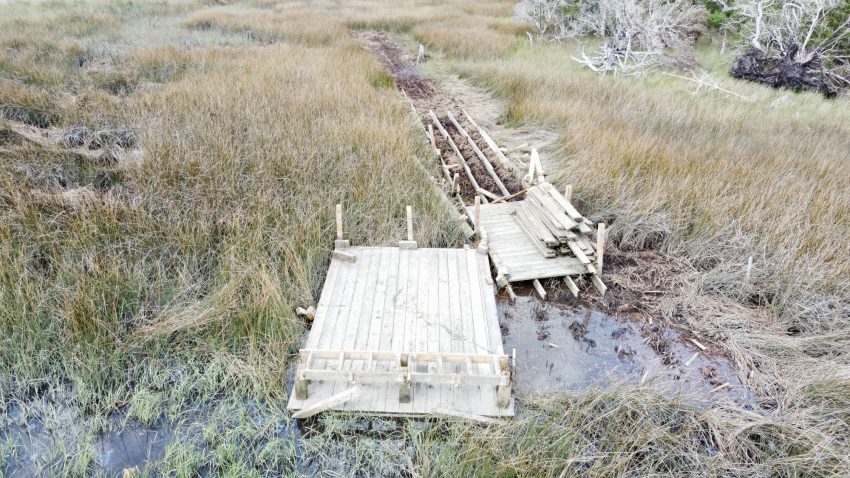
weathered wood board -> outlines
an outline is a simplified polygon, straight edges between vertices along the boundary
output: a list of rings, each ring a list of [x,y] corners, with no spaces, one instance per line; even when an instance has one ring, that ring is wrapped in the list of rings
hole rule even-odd
[[[589,269],[577,258],[568,256],[545,257],[539,248],[517,222],[513,214],[523,201],[489,204],[481,204],[480,209],[480,226],[488,235],[489,254],[499,274],[505,274],[509,282],[515,282],[587,274]],[[466,206],[470,217],[474,216],[474,206]]]
[[[355,257],[355,261],[332,259],[305,350],[318,350],[483,354],[504,355],[488,256],[473,249],[438,249],[430,248],[402,249],[395,247],[354,247],[345,248],[345,253]],[[399,403],[399,381],[389,380],[385,382],[365,381],[356,384],[360,394],[330,409],[369,414],[422,415],[445,411],[494,417],[514,416],[513,398],[505,409],[497,407],[495,387],[487,385],[413,383],[410,403]],[[308,399],[299,400],[293,391],[288,403],[290,411],[306,409],[354,386],[347,380],[313,380],[309,385]],[[366,371],[367,359],[346,361],[345,369]],[[456,367],[459,374],[462,364],[445,363],[444,371]],[[387,363],[374,362],[376,368],[390,370]],[[338,361],[329,361],[327,369],[334,370]],[[436,373],[437,364],[430,364],[431,371]]]

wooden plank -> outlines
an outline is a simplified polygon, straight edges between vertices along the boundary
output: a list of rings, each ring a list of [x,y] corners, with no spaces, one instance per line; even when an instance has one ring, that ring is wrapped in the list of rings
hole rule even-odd
[[[604,223],[599,223],[598,225],[596,254],[597,266],[597,272],[601,275],[603,266],[604,246],[606,238],[606,227]]]
[[[436,408],[432,413],[437,416],[454,419],[458,419],[486,424],[504,424],[505,422],[501,420],[467,412],[460,412],[454,409],[446,408]]]
[[[440,337],[440,352],[457,352],[454,321],[455,315],[452,310],[452,291],[449,285],[451,281],[451,271],[448,263],[455,261],[456,252],[452,250],[441,250],[437,276],[439,280],[438,294],[440,325],[439,329]],[[466,387],[451,387],[442,391],[442,405],[453,407],[461,406],[464,408],[468,407],[468,401],[466,397]],[[458,373],[458,364],[449,362],[443,365],[443,372],[452,373]]]
[[[300,419],[307,418],[349,401],[360,395],[360,388],[355,386],[332,396],[321,400],[291,415],[293,419]]]
[[[427,351],[432,352],[438,352],[443,350],[440,347],[440,336],[441,328],[439,302],[439,282],[440,278],[439,259],[439,249],[425,249],[424,251],[427,257],[427,275],[428,291],[427,306],[424,324],[427,335]],[[426,394],[427,400],[427,407],[430,409],[436,407],[441,402],[443,387],[429,387]],[[437,373],[438,364],[434,362],[429,362],[428,367],[428,372],[432,374]]]
[[[535,265],[534,267],[519,268],[510,271],[507,278],[512,282],[516,282],[528,280],[570,276],[576,276],[586,274],[586,268],[582,266],[573,266],[565,264],[556,264]],[[547,261],[554,261],[554,259],[550,259]]]
[[[384,308],[384,318],[381,328],[378,345],[372,348],[378,350],[384,350],[393,351],[392,343],[398,315],[398,310],[396,302],[399,291],[399,272],[401,261],[399,257],[399,249],[391,247],[388,251],[389,264],[393,265],[387,277],[387,285]],[[375,406],[390,413],[397,413],[399,404],[397,388],[394,395],[391,395],[391,386],[387,385],[379,396],[383,398],[376,398]],[[391,364],[384,362],[379,365],[378,370],[385,371],[391,369]]]
[[[547,293],[538,279],[534,279],[533,281],[533,285],[535,290],[540,297],[541,299],[545,301],[547,297]]]
[[[494,285],[486,280],[492,276],[489,262],[486,256],[478,256],[479,278],[484,300],[486,319],[485,323],[487,327],[489,338],[489,353],[494,354],[503,354],[503,349],[501,332],[498,319],[498,309],[496,303]]]
[[[413,345],[410,350],[417,352],[427,352],[427,326],[426,321],[428,302],[428,275],[427,271],[428,261],[425,250],[417,251],[418,268],[408,270],[415,284],[411,305],[414,311],[413,319],[410,324],[413,332]],[[427,413],[427,399],[428,385],[421,383],[414,383],[411,403],[413,407],[413,411],[417,413]],[[413,358],[411,370],[411,375],[422,371],[423,364]],[[427,362],[424,366],[427,372]]]
[[[382,260],[384,255],[382,249],[375,248],[370,250],[372,260],[368,272],[368,280],[366,284],[366,295],[361,315],[360,314],[356,339],[355,340],[355,348],[359,350],[369,350],[370,331],[374,321],[374,311],[379,298],[378,289],[378,282],[383,267]],[[353,370],[365,370],[367,363],[363,360],[357,360],[352,367]],[[370,397],[364,394],[363,398],[367,399]],[[380,307],[384,306],[381,299]],[[355,401],[349,403],[353,406]]]
[[[485,306],[483,302],[483,294],[484,292],[478,279],[477,267],[478,256],[474,250],[466,250],[467,266],[467,275],[466,279],[470,286],[470,300],[472,312],[471,318],[473,323],[474,337],[476,348],[476,352],[481,352],[488,353],[490,349],[490,340],[486,328]],[[490,365],[479,364],[472,369],[479,375],[485,375]],[[482,406],[486,408],[488,400],[486,391],[488,387],[479,388],[481,395]]]
[[[461,279],[467,281],[470,287],[471,318],[473,324],[475,348],[477,353],[489,353],[489,339],[483,326],[486,322],[482,292],[479,281],[477,279],[477,253],[471,249],[465,251],[467,260],[466,264],[467,268],[466,272],[466,276]]]
[[[566,285],[569,291],[573,294],[575,298],[578,298],[579,294],[579,290],[577,286],[570,276],[565,276],[564,279]]]
[[[477,191],[480,187],[469,167],[464,157],[451,137],[442,125],[437,117],[432,110],[428,112],[432,120],[457,156],[461,165],[466,173],[468,179],[475,190]]]
[[[461,109],[462,112],[467,119],[476,129],[489,148],[502,164],[500,165],[504,168],[510,168],[512,163],[510,161],[501,151],[496,143],[489,134],[474,121],[474,120],[465,110]]]
[[[327,315],[317,313],[307,344],[311,348],[331,348],[335,329],[340,318],[343,313],[343,309],[348,307],[348,303],[343,303],[350,294],[348,290],[354,287],[357,272],[357,265],[347,263],[337,262],[339,269],[340,276],[335,288],[331,291]]]
[[[552,231],[541,219],[536,213],[532,207],[528,207],[528,204],[524,204],[523,207],[519,207],[515,212],[516,216],[520,218],[535,231],[538,238],[547,244],[547,246],[554,247],[560,244],[562,235],[557,237]],[[566,237],[565,233],[562,237]]]
[[[546,191],[547,195],[553,200],[556,201],[571,219],[578,223],[584,223],[584,218],[571,203],[570,201],[563,196],[549,183],[546,182],[539,185],[541,189]]]
[[[316,310],[315,316],[307,342],[308,347],[315,348],[318,346],[318,339],[321,335],[321,331],[325,323],[328,319],[329,307],[332,301],[339,293],[338,287],[344,284],[344,277],[347,269],[340,271],[341,267],[338,262],[331,261],[328,271]]]
[[[461,135],[461,136],[465,138],[470,146],[500,190],[504,196],[511,194],[504,185],[500,178],[495,171],[492,165],[483,153],[478,147],[466,131],[454,117],[449,110],[446,112],[447,116]]]
[[[566,230],[571,230],[577,228],[578,224],[568,216],[566,212],[561,208],[557,202],[553,200],[550,196],[537,187],[528,189],[527,196],[530,196],[537,200],[542,206],[545,212],[558,224]]]
[[[528,225],[524,224],[522,219],[518,215],[514,215],[513,217],[520,229],[526,234],[527,238],[534,246],[542,257],[547,258],[553,258],[556,256],[556,252],[549,248],[541,241],[535,237],[536,233],[532,231]]]
[[[527,196],[526,199],[520,202],[520,207],[517,208],[517,212],[533,218],[560,242],[564,241],[575,235],[552,217],[541,203],[535,197]]]
[[[375,252],[369,248],[360,248],[357,252],[360,257],[360,261],[355,270],[356,274],[353,294],[346,297],[350,299],[350,307],[342,310],[340,318],[344,321],[333,330],[333,338],[329,348],[333,349],[350,350],[355,348],[356,344],[358,329],[361,325],[361,314],[369,276],[368,271],[374,259]],[[331,381],[334,395],[347,388],[349,384],[338,381]],[[340,364],[340,369],[351,368],[350,362]],[[344,327],[345,332],[340,335],[339,330]]]
[[[341,204],[336,204],[335,208],[336,226],[336,240],[344,240],[343,234],[342,215],[342,208]]]
[[[599,291],[600,295],[604,296],[607,290],[607,287],[602,281],[596,273],[591,276],[591,280],[593,284],[597,289]]]
[[[339,267],[338,276],[334,287],[330,292],[327,314],[317,315],[307,341],[308,347],[327,348],[332,347],[338,325],[349,306],[348,299],[356,283],[358,265],[336,261],[337,266]],[[309,387],[311,396],[328,396],[334,393],[335,384],[330,382],[314,382]],[[304,402],[297,404],[298,408],[303,408]]]

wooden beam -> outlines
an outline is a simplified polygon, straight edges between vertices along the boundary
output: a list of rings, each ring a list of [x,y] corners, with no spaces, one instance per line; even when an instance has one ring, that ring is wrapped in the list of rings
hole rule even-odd
[[[566,186],[565,187],[564,196],[567,201],[572,201],[573,187],[572,185],[568,185]]]
[[[607,291],[607,287],[602,281],[597,274],[592,274],[591,276],[591,280],[593,284],[597,289],[599,291],[600,295],[604,296]]]
[[[511,301],[515,302],[517,297],[510,284],[507,284],[505,287]]]
[[[579,294],[579,290],[577,286],[573,280],[570,276],[565,276],[564,280],[566,285],[569,290],[574,296],[576,298],[578,298]]]
[[[480,214],[481,200],[479,196],[476,196],[474,200],[474,228],[476,232],[479,232],[480,226]]]
[[[432,413],[437,416],[471,421],[486,424],[504,424],[505,422],[501,420],[480,415],[472,414],[446,408],[435,408]]]
[[[541,184],[545,182],[545,179],[541,161],[538,153],[536,148],[532,148],[530,158],[530,162],[534,162],[536,165],[535,167],[537,176],[537,183]]]
[[[412,208],[409,204],[406,208],[407,232],[407,241],[413,241],[413,231],[412,212]]]
[[[467,132],[454,117],[451,113],[447,111],[447,116],[460,134],[464,137],[491,177],[499,188],[500,192],[504,195],[509,195],[510,193],[505,186],[493,167],[492,164],[475,143]]]
[[[500,199],[500,197],[484,189],[479,188],[477,191],[480,195],[487,197],[494,200],[494,201]]]
[[[541,299],[545,301],[547,296],[547,293],[538,279],[534,279],[533,282],[532,282],[536,292],[537,292]]]
[[[446,140],[458,158],[470,182],[476,191],[481,188],[480,187],[469,167],[464,157],[451,137],[442,125],[433,110],[429,110],[429,115],[432,121]]]
[[[292,416],[293,419],[301,419],[310,417],[358,397],[360,393],[360,388],[356,386],[322,400],[308,407],[302,409],[296,412]]]
[[[342,208],[341,204],[336,204],[335,210],[336,222],[336,240],[343,240],[342,212]]]
[[[597,237],[596,252],[597,270],[597,274],[601,274],[603,269],[603,262],[604,248],[606,237],[606,225],[603,223],[599,223],[598,226]]]
[[[495,142],[484,129],[480,127],[468,113],[464,109],[460,109],[467,119],[477,130],[489,148],[502,164],[500,165],[504,168],[510,168],[511,163],[505,155],[504,155]]]
[[[510,195],[501,197],[494,201],[493,200],[493,204],[506,201],[514,198],[527,192],[528,190],[527,188]]]

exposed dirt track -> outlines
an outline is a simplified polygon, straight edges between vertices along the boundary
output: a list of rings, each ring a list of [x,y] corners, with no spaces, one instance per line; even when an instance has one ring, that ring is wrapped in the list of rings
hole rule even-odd
[[[749,400],[748,392],[736,375],[735,363],[714,347],[698,354],[690,339],[697,338],[710,345],[710,338],[694,336],[692,330],[666,322],[658,303],[659,286],[650,276],[636,282],[628,279],[619,284],[617,278],[633,277],[635,261],[627,254],[611,244],[606,252],[609,259],[607,269],[611,287],[605,297],[581,292],[584,300],[578,301],[568,292],[560,281],[547,281],[552,296],[545,304],[562,312],[582,307],[626,325],[645,350],[639,357],[635,355],[635,346],[614,345],[613,357],[603,370],[630,370],[632,380],[644,381],[651,375],[653,379],[664,376],[665,390],[695,392],[712,403],[732,399],[742,404]],[[433,111],[462,156],[479,186],[496,196],[503,196],[499,188],[465,137],[449,119],[449,112],[493,164],[495,171],[511,194],[522,191],[521,172],[525,167],[522,147],[508,152],[509,165],[498,161],[466,114],[471,108],[452,94],[449,88],[423,74],[414,60],[390,33],[369,31],[357,35],[361,42],[378,60],[394,80],[396,86],[406,94],[423,125],[433,124],[428,112]],[[452,175],[457,175],[460,194],[466,204],[471,204],[478,191],[471,183],[449,141],[434,127],[435,144]],[[537,359],[551,365],[558,361],[557,355],[569,351],[546,345],[543,351],[531,352],[539,348],[533,345],[552,341],[551,330],[507,336],[513,346],[539,355]],[[505,293],[498,294],[503,334],[520,324],[526,312],[521,303],[536,302],[532,289],[519,287],[520,303],[510,303]],[[589,385],[569,375],[570,367],[550,368],[547,375],[541,375],[542,379],[554,379],[570,388]],[[587,327],[598,328],[599,324],[573,322],[577,325],[570,338],[578,344],[585,344]],[[575,278],[583,291],[594,290],[585,278]],[[659,256],[649,262],[664,270],[665,259]],[[474,103],[472,114],[489,106]],[[505,130],[509,136],[522,137],[528,134]],[[715,394],[713,388],[724,384],[725,392]],[[621,335],[608,333],[615,342],[622,339]],[[723,384],[719,380],[716,370],[722,370]],[[540,388],[540,383],[531,388]]]
[[[403,91],[410,100],[423,124],[428,125],[432,123],[428,113],[433,110],[440,122],[451,137],[480,187],[496,196],[504,196],[502,192],[464,136],[454,126],[447,115],[447,111],[459,122],[479,148],[489,159],[497,175],[511,195],[518,192],[523,188],[516,168],[509,164],[503,164],[495,158],[493,151],[487,151],[487,146],[477,129],[468,119],[464,113],[464,108],[460,101],[441,89],[437,83],[421,73],[413,58],[409,56],[393,37],[385,32],[368,31],[360,34],[359,38],[363,45],[372,52],[393,79],[397,87]],[[461,196],[470,204],[477,192],[467,177],[457,156],[447,140],[434,129],[436,145],[443,159],[453,172],[458,174]]]

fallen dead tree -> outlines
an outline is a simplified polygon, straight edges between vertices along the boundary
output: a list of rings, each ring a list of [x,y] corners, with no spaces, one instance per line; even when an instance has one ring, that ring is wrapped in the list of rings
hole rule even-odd
[[[539,36],[555,40],[583,36],[594,36],[604,39],[603,45],[593,53],[583,53],[574,60],[601,74],[613,72],[631,75],[639,75],[657,66],[673,64],[688,67],[695,63],[694,48],[697,39],[704,33],[707,11],[702,5],[696,5],[690,0],[528,0],[523,3],[523,12],[537,28]]]
[[[734,77],[769,85],[773,87],[797,90],[815,90],[831,98],[850,85],[850,13],[842,0],[751,0],[732,4],[723,3],[725,10],[733,12],[742,24],[741,31],[746,42],[735,60],[730,72]]]

